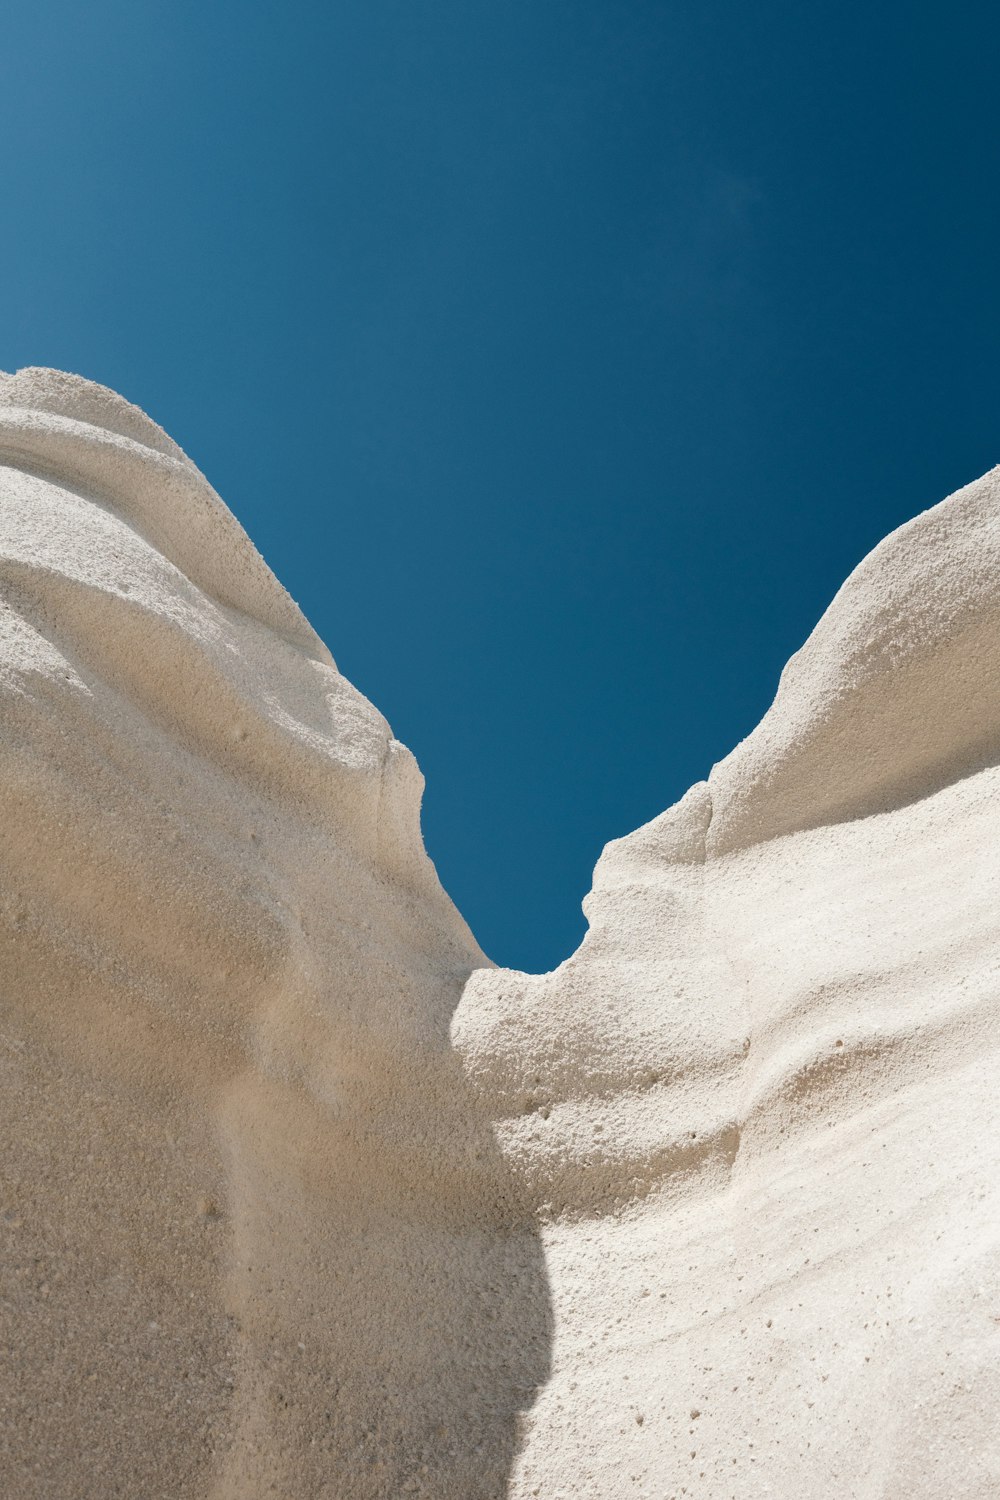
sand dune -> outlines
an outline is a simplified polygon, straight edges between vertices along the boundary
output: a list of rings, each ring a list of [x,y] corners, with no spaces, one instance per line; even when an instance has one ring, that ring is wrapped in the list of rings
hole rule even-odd
[[[554,973],[535,977],[492,967],[441,888],[419,837],[420,772],[377,711],[351,686],[207,482],[155,423],[110,391],[56,371],[0,376],[0,1069],[4,1148],[0,1181],[0,1494],[13,1500],[200,1500],[549,1497],[985,1497],[1000,1494],[1000,1134],[997,1129],[1000,866],[1000,470],[892,534],[852,575],[786,672],[763,724],[672,810],[606,849],[596,871],[584,944]]]

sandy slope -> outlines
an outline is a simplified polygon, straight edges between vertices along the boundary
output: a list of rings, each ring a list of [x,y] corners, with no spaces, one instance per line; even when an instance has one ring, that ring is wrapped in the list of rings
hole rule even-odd
[[[47,370],[0,378],[0,1111],[0,1493],[11,1500],[201,1500],[544,1497],[982,1497],[1000,1495],[1000,1138],[997,1130],[1000,663],[1000,472],[988,476],[889,537],[851,577],[794,661],[763,724],[675,808],[605,851],[587,905],[590,929],[582,948],[550,976],[492,968],[441,889],[419,839],[420,772],[374,708],[351,687],[206,481],[152,421],[104,388]]]

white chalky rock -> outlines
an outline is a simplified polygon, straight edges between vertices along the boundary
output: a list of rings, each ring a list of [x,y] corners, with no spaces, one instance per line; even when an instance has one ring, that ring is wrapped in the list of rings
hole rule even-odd
[[[1000,1494],[1000,839],[1000,470],[894,532],[853,574],[783,675],[776,701],[758,729],[672,810],[604,851],[586,907],[591,928],[579,951],[548,976],[493,968],[442,890],[419,837],[420,772],[376,710],[351,686],[202,475],[151,420],[105,388],[50,370],[0,377],[0,1016],[0,1493],[14,1500],[340,1500],[665,1497],[906,1500]]]

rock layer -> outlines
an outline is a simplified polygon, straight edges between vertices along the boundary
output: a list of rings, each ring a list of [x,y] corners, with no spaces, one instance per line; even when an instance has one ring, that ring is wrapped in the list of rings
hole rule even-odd
[[[993,834],[1000,787],[1000,470],[900,528],[856,570],[795,658],[762,725],[676,807],[606,850],[597,868],[582,948],[550,975],[522,975],[490,965],[438,883],[419,836],[420,772],[378,713],[349,684],[204,478],[153,422],[108,390],[49,370],[0,378],[0,787],[0,1070],[4,1074],[0,1490],[10,1497],[335,1500],[418,1493],[440,1500],[588,1496],[986,1497],[1000,1492],[996,1416],[1000,1391],[1000,1168],[996,1104],[1000,859]]]

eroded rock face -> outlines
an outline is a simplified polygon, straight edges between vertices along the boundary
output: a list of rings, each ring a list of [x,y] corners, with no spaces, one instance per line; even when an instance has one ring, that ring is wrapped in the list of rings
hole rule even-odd
[[[1000,851],[1000,470],[891,535],[849,579],[783,677],[776,702],[758,729],[676,807],[604,852],[587,905],[590,929],[581,949],[549,976],[492,967],[440,887],[419,839],[420,772],[378,713],[349,684],[201,474],[148,418],[102,387],[46,370],[0,379],[0,1016],[3,1134],[0,1492],[9,1496],[333,1500],[420,1493],[441,1500],[539,1496],[985,1496],[1000,1493],[1000,1172],[997,1118]]]
[[[487,962],[441,888],[419,840],[420,772],[374,708],[351,687],[206,482],[147,419],[108,392],[54,372],[24,372],[0,390],[2,644],[2,1101],[5,1150],[2,1495],[21,1497],[382,1496],[413,1489],[483,1498],[502,1491],[515,1448],[517,1416],[548,1373],[549,1301],[538,1231],[449,1041],[449,1021],[469,972]]]

